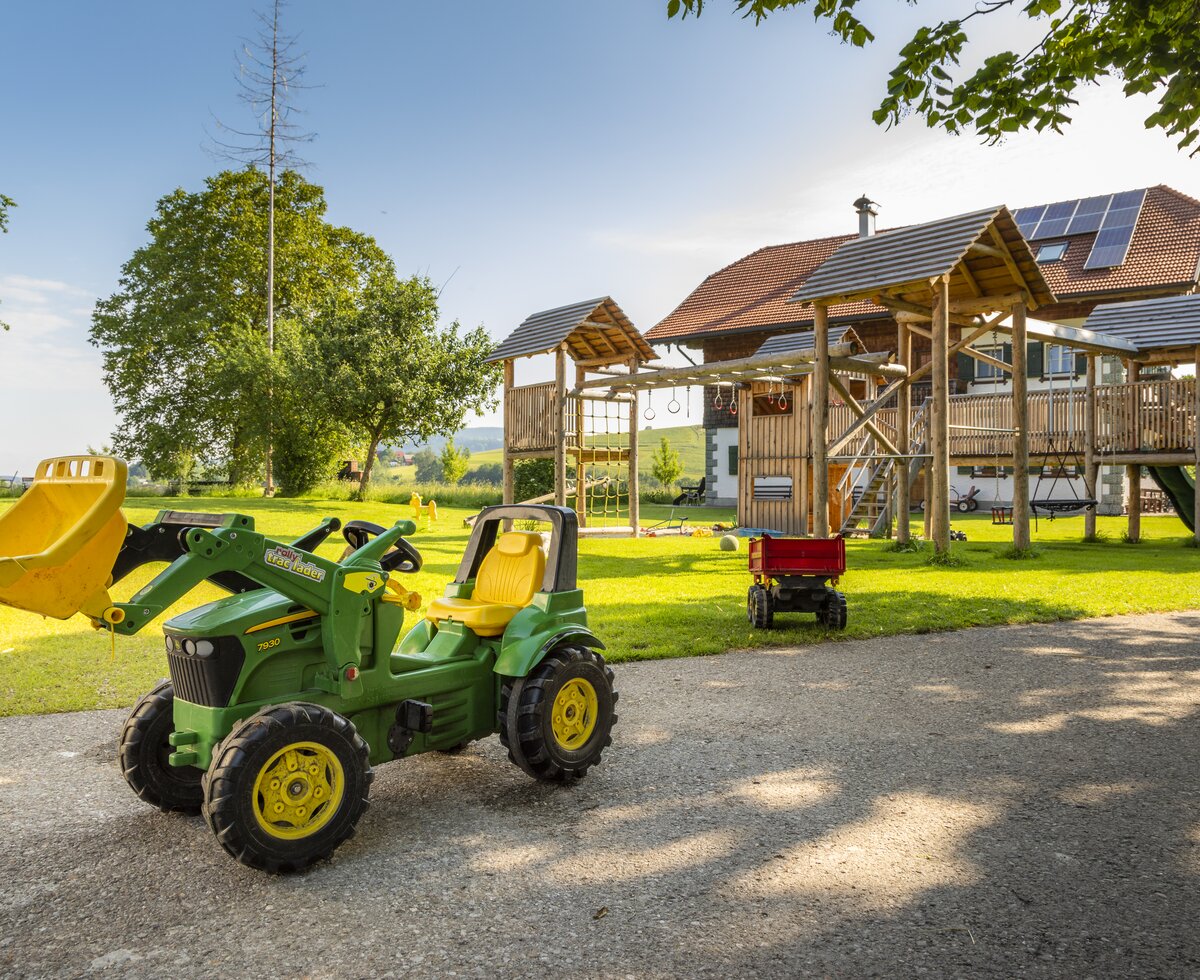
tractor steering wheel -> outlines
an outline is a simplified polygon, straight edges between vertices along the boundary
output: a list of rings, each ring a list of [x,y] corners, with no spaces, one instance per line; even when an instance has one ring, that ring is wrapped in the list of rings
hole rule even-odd
[[[380,560],[381,568],[387,572],[414,573],[421,569],[423,560],[419,552],[405,538],[398,538],[392,548]],[[375,537],[385,532],[385,528],[371,522],[355,520],[346,523],[343,527],[342,531],[351,551],[357,551]]]

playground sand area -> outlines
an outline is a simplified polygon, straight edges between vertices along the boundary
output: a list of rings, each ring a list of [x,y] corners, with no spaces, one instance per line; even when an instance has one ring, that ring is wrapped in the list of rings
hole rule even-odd
[[[231,863],[198,817],[159,814],[132,796],[113,761],[122,710],[0,719],[0,811],[9,843],[0,855],[0,971],[10,975],[401,976],[583,975],[616,977],[786,975],[1157,976],[1194,974],[1200,967],[1195,759],[1200,746],[1200,612],[1005,627],[751,651],[698,659],[631,664],[618,668],[621,724],[604,764],[574,788],[538,785],[509,764],[493,738],[454,756],[424,756],[380,767],[359,833],[328,863],[301,877],[269,877]]]

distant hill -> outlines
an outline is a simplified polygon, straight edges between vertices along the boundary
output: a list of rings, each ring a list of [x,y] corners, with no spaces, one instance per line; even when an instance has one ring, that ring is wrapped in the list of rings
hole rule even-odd
[[[454,434],[456,447],[469,449],[473,453],[503,448],[503,428],[498,426],[467,428]],[[425,445],[439,454],[447,441],[445,437],[439,436],[431,438]],[[413,453],[424,447],[419,443],[406,443],[400,448],[407,453]]]

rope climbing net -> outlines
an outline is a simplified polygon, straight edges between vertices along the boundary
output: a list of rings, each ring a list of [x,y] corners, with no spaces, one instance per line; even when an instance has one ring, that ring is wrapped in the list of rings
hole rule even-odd
[[[600,398],[583,396],[576,398],[576,417],[575,439],[570,449],[568,465],[574,465],[573,482],[577,503],[576,508],[589,527],[627,526],[630,522],[629,477],[629,403],[627,398]]]

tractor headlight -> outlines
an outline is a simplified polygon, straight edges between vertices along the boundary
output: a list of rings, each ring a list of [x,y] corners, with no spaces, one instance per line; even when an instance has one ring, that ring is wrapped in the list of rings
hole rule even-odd
[[[182,644],[183,650],[184,653],[189,656],[194,656],[196,653],[196,644],[194,640],[190,639],[185,639]]]
[[[199,658],[209,658],[215,653],[215,646],[212,641],[205,639],[193,642],[193,655]]]

